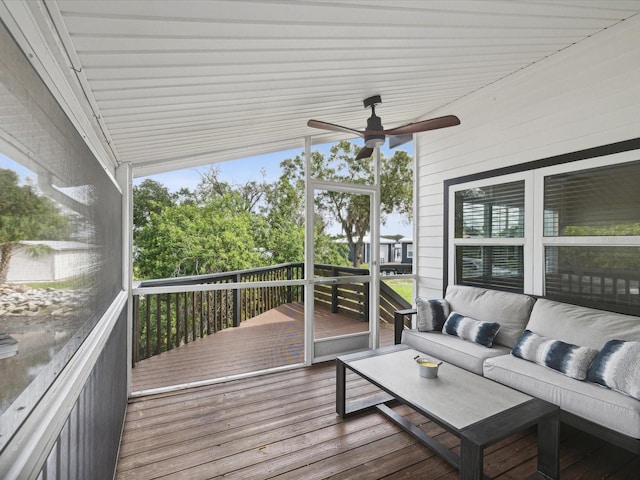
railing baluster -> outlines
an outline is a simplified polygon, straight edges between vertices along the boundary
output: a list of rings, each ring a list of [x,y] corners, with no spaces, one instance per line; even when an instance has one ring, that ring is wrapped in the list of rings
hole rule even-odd
[[[166,297],[166,312],[167,316],[166,323],[166,350],[168,351],[172,349],[171,334],[171,298],[172,294],[168,293]]]
[[[181,322],[180,315],[180,303],[181,294],[177,292],[176,297],[176,337],[175,346],[177,349],[180,345],[181,341],[180,324]]]
[[[144,358],[150,357],[150,322],[151,324],[150,317],[150,305],[151,295],[147,295],[146,302],[146,317],[145,321],[146,327],[146,348]]]
[[[195,341],[197,337],[196,332],[196,310],[195,291],[191,293],[191,309],[192,313],[191,317],[192,331],[192,340]]]
[[[199,293],[200,309],[200,336],[202,339],[205,335],[204,323],[205,319],[205,304],[204,300],[205,292],[200,291]]]
[[[159,294],[155,296],[156,310],[156,340],[155,345],[156,343],[156,348],[155,355],[159,354],[161,351],[161,295]]]
[[[181,310],[182,316],[184,336],[184,343],[185,345],[189,343],[189,339],[188,337],[189,333],[188,322],[187,315],[188,317],[188,301],[187,292],[180,293],[183,298],[183,305]]]
[[[132,346],[133,344],[132,360],[133,366],[140,361],[140,346],[139,342],[140,334],[140,324],[139,326],[140,319],[140,296],[136,294],[133,298],[133,333]]]

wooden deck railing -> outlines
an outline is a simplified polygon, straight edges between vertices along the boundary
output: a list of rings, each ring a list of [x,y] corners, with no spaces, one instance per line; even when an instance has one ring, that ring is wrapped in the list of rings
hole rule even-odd
[[[291,285],[236,288],[224,288],[225,283],[302,280],[304,275],[303,263],[289,263],[249,270],[197,276],[143,281],[136,288],[133,300],[133,318],[134,322],[133,341],[133,363],[137,362],[230,327],[239,326],[241,322],[284,304],[303,300],[303,285]],[[314,290],[314,301],[316,306],[329,309],[334,313],[341,313],[366,321],[369,316],[368,287],[363,283],[339,283],[335,284],[317,284]],[[393,311],[410,306],[385,284],[381,282],[381,320],[393,324]],[[330,265],[315,265],[315,277],[337,277],[351,275],[367,275],[369,270]],[[180,287],[179,291],[164,293],[144,293],[145,287]],[[202,288],[185,291],[185,286],[216,284],[222,287],[214,290],[203,291]]]
[[[547,273],[545,279],[546,295],[551,298],[572,303],[578,303],[597,308],[606,307],[624,313],[637,315],[640,305],[640,274],[636,271],[608,269],[582,269],[578,272],[569,266],[559,266],[557,273]]]

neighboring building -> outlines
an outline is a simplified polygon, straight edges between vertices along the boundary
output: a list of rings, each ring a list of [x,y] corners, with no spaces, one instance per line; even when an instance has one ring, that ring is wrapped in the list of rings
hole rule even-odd
[[[412,272],[413,258],[413,239],[409,238],[403,238],[397,241],[387,238],[380,238],[380,250],[379,261],[380,269],[382,274],[408,274]],[[364,254],[362,263],[366,264],[370,264],[371,260],[371,241],[369,236],[364,236]],[[353,250],[350,250],[348,259],[353,262]],[[339,239],[338,242],[346,243],[345,239]]]
[[[401,239],[396,243],[395,262],[405,264],[411,264],[413,261],[413,238],[406,237]]]
[[[403,238],[396,242],[394,239],[380,237],[380,252],[378,260],[380,264],[398,263],[407,264],[411,264],[413,256],[413,240],[410,238]],[[362,263],[371,264],[371,240],[369,236],[364,236],[364,253]],[[350,250],[348,259],[353,262],[353,250]],[[346,243],[346,239],[339,239],[338,242],[342,243]]]
[[[77,277],[91,271],[95,262],[98,258],[96,254],[96,247],[90,244],[71,241],[23,241],[11,259],[7,276],[7,282],[11,283],[30,282],[42,282],[63,280]],[[30,254],[28,247],[34,245],[40,245],[48,248],[48,252],[36,255]]]

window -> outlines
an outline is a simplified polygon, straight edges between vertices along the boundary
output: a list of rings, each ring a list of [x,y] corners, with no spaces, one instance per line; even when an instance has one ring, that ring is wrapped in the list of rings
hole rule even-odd
[[[551,298],[588,304],[609,305],[640,305],[640,200],[640,161],[623,164],[564,173],[544,177],[544,213],[543,224],[545,260],[545,295]]]
[[[482,186],[471,186],[457,190],[454,195],[454,224],[455,282],[459,284],[478,286],[521,292],[524,288],[524,251],[523,247],[525,226],[525,184],[524,179],[512,182],[491,184]]]
[[[413,245],[412,243],[408,243],[407,246],[407,258],[412,259],[413,257]]]
[[[532,294],[567,302],[640,315],[640,188],[640,153],[635,149],[549,166],[546,161],[517,173],[457,184],[452,180],[448,182],[449,214],[449,282]]]
[[[7,32],[0,30],[0,206],[0,339],[0,450],[10,440],[13,434],[54,381],[102,315],[122,289],[122,196],[118,188],[102,168],[58,104],[14,43],[7,39]]]

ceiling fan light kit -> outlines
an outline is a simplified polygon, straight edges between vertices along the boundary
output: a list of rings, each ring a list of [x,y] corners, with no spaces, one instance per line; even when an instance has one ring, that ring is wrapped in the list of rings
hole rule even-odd
[[[317,120],[309,120],[306,124],[310,127],[333,131],[352,133],[364,139],[365,145],[355,159],[367,158],[371,156],[375,148],[383,145],[387,136],[390,136],[389,143],[389,148],[393,148],[410,141],[415,133],[444,128],[461,124],[457,116],[451,115],[436,118],[412,123],[386,130],[383,128],[381,120],[375,113],[375,106],[381,103],[381,99],[380,95],[376,95],[363,100],[364,108],[371,108],[372,113],[368,120],[366,129],[363,131],[350,128]]]

